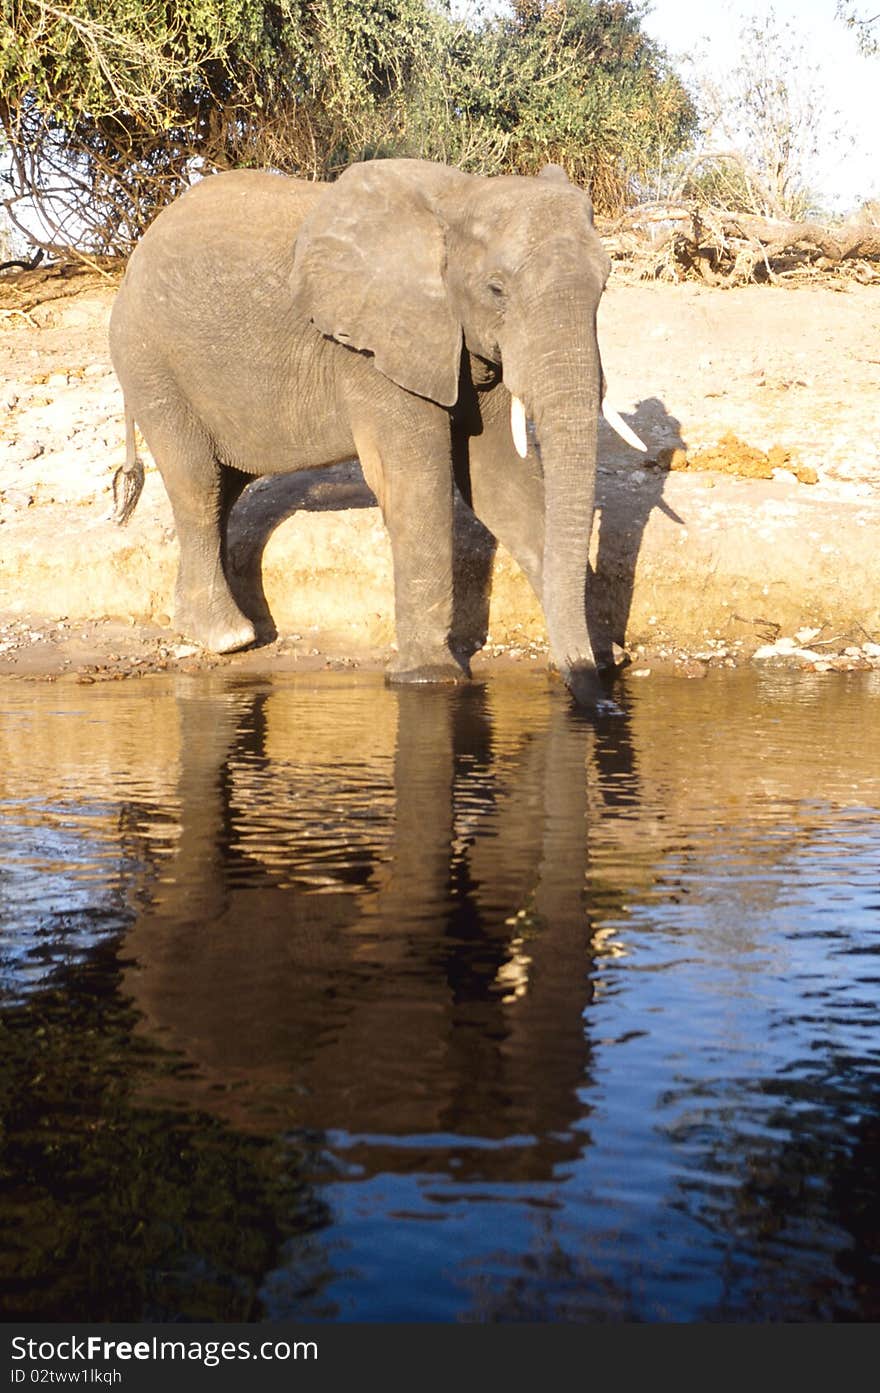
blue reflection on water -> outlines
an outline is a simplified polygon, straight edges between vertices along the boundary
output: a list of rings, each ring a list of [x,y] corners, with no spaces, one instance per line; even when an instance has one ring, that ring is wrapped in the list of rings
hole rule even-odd
[[[91,820],[103,821],[111,810],[104,806],[78,805],[75,828],[45,824],[45,817],[65,819],[65,809],[34,804],[27,808],[0,803],[0,1002],[19,1002],[28,992],[45,985],[59,968],[83,962],[88,951],[124,929],[132,918],[119,891],[119,856],[115,853],[103,858],[94,838],[80,829]],[[26,811],[31,821],[15,821]]]
[[[246,1319],[397,1320],[866,1320],[880,1317],[880,1032],[877,1025],[880,935],[880,745],[873,688],[781,677],[639,687],[619,720],[593,726],[535,683],[456,693],[391,693],[376,684],[145,681],[137,692],[83,694],[76,711],[42,710],[39,695],[2,694],[28,758],[10,744],[0,794],[0,1025],[18,1033],[5,1133],[10,1219],[28,1258],[31,1288],[11,1282],[17,1313],[128,1318],[226,1312],[230,1286]],[[72,1257],[59,1294],[57,1270],[40,1260],[44,1211],[75,1222],[83,1169],[94,1194],[110,1184],[121,1208],[105,1218],[109,1269]],[[205,1175],[236,1174],[255,1201],[232,1212],[186,1189]],[[187,1181],[152,1138],[185,1117]],[[146,1226],[142,1268],[118,1280],[124,1236]],[[28,1054],[49,1032],[58,1078],[45,1090]],[[144,1219],[137,1165],[176,1220]],[[273,1157],[265,1184],[249,1171],[254,1139]],[[59,1102],[69,1062],[82,1115]],[[120,1187],[119,1141],[134,1139]]]

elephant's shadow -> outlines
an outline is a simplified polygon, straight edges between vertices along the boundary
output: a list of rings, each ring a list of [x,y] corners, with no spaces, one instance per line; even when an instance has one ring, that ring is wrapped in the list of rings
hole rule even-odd
[[[640,402],[629,422],[649,443],[647,466],[623,445],[604,423],[600,423],[597,507],[600,515],[597,560],[591,569],[588,614],[594,651],[608,659],[612,642],[625,643],[637,564],[645,528],[655,507],[681,522],[662,500],[667,472],[654,463],[660,450],[684,446],[679,423],[656,397]],[[283,521],[300,511],[319,512],[378,507],[376,497],[364,479],[359,462],[355,459],[334,466],[260,478],[249,485],[232,511],[229,522],[228,579],[237,603],[254,622],[259,643],[269,643],[279,636],[263,588],[263,555],[270,536]],[[471,510],[458,486],[455,491],[453,640],[457,651],[469,656],[483,646],[488,631],[491,584],[497,541]]]
[[[612,642],[626,644],[638,563],[646,528],[655,508],[680,525],[685,522],[663,498],[669,470],[661,464],[661,452],[687,448],[680,422],[657,397],[641,400],[628,422],[648,447],[644,457],[627,448],[604,422],[600,422],[596,507],[599,514],[598,544],[595,565],[591,567],[588,618],[594,652],[608,656]]]

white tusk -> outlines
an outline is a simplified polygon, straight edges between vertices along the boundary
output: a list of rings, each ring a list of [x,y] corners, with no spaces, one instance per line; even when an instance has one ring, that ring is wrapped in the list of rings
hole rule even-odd
[[[524,403],[517,396],[511,395],[511,401],[510,422],[513,441],[518,454],[521,458],[525,459],[528,452],[528,444],[526,414]]]
[[[618,435],[631,447],[642,452],[646,452],[647,447],[616,411],[605,401],[603,401],[602,412],[607,422]]]

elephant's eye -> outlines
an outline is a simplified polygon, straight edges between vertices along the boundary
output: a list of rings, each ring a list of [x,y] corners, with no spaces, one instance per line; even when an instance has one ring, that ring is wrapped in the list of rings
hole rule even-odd
[[[504,298],[505,292],[504,286],[499,278],[494,277],[488,281],[488,288],[494,298],[500,300]]]

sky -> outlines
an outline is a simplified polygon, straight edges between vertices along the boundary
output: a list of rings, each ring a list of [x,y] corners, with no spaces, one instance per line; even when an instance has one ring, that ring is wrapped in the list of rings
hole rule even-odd
[[[646,32],[665,46],[670,55],[692,54],[698,46],[717,71],[729,67],[738,47],[738,36],[746,17],[774,11],[779,28],[788,30],[804,46],[806,63],[818,67],[827,105],[854,143],[833,147],[817,165],[813,179],[823,202],[832,211],[847,212],[869,197],[880,197],[880,54],[872,58],[860,57],[854,36],[835,15],[836,0],[775,0],[772,5],[746,1],[731,5],[722,0],[650,0],[651,10],[642,25]],[[863,12],[873,14],[880,11],[880,3],[864,0]]]

